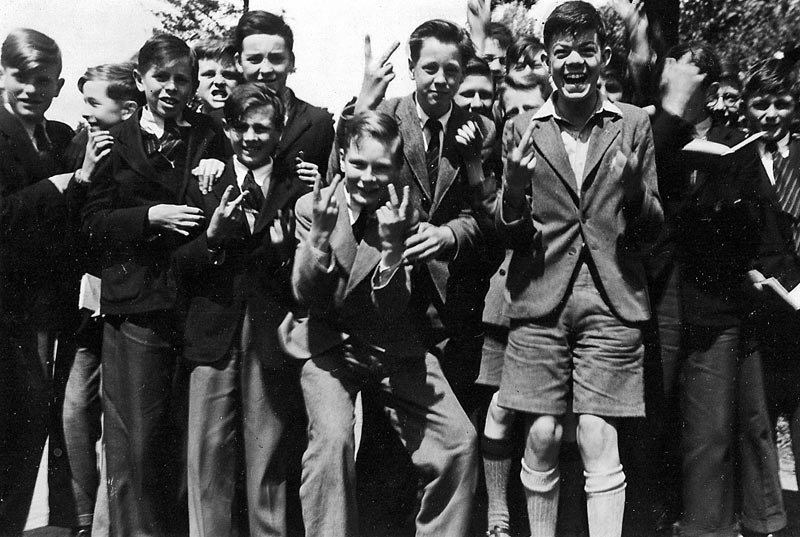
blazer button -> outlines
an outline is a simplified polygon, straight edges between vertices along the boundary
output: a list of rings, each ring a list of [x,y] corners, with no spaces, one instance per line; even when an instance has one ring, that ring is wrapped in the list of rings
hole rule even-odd
[[[574,247],[571,247],[568,252],[569,255],[576,255],[577,251],[578,250]]]
[[[501,269],[500,268],[499,273],[501,276],[505,276],[506,275],[506,271],[503,269]]]

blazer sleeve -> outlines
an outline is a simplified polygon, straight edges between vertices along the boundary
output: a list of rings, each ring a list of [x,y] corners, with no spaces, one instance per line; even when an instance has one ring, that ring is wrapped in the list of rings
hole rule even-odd
[[[308,193],[297,201],[295,212],[296,220],[296,235],[299,243],[296,251],[291,280],[293,295],[300,306],[308,308],[315,308],[326,309],[331,304],[339,282],[339,269],[332,250],[327,256],[309,244],[308,237],[311,227],[312,205],[312,194]]]
[[[512,206],[506,194],[506,179],[508,171],[507,161],[504,167],[504,174],[503,183],[494,206],[495,225],[498,238],[505,248],[516,250],[530,248],[536,241],[537,235],[541,233],[533,220],[531,206],[530,192],[526,192],[525,198],[521,206],[513,209],[521,214],[519,218],[513,219],[509,216]],[[530,119],[529,115],[524,115],[525,120],[521,124],[519,115],[508,128],[511,132],[503,135],[504,143],[503,154],[507,155],[517,146]],[[536,173],[535,167],[532,174]]]
[[[638,249],[654,242],[657,238],[664,221],[664,213],[658,190],[658,183],[656,169],[654,141],[649,121],[645,116],[638,121],[634,136],[633,152],[636,156],[638,167],[634,172],[641,182],[642,193],[641,197],[626,206],[629,222],[626,231],[626,235],[633,245]]]
[[[24,240],[29,235],[31,230],[37,227],[37,222],[47,213],[49,209],[64,202],[64,197],[48,179],[44,179],[9,196],[0,196],[0,233],[4,243],[8,244],[16,239]]]

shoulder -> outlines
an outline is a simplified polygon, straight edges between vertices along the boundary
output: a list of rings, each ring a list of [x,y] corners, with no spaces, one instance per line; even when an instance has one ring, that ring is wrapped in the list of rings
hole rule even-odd
[[[409,102],[413,107],[413,99],[411,95],[406,95],[408,96],[389,98],[391,99],[386,99],[379,104],[377,111],[385,113],[393,114],[402,106],[408,106]]]
[[[64,139],[68,141],[72,139],[74,132],[67,124],[58,121],[50,120],[46,120],[46,128],[48,135],[52,138]]]
[[[222,129],[221,123],[208,115],[187,109],[184,114],[184,119],[191,125],[193,129],[216,133]]]
[[[302,115],[308,118],[313,122],[325,122],[333,124],[333,115],[325,108],[313,105],[295,96],[293,99],[295,108],[296,107],[298,115]]]
[[[649,124],[650,118],[647,112],[643,109],[635,105],[618,102],[613,104],[621,111],[623,121],[631,122],[640,125],[645,123]]]

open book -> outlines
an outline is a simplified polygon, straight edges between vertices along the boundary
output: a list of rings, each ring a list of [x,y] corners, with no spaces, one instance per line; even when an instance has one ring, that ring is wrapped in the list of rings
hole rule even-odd
[[[749,273],[752,280],[761,285],[766,292],[774,293],[780,299],[796,311],[800,310],[800,284],[790,284],[787,280],[786,283],[792,288],[788,290],[780,280],[775,277],[765,278],[758,270],[751,270]]]
[[[728,156],[736,152],[762,137],[765,134],[762,130],[749,136],[735,146],[729,147],[723,144],[706,140],[698,139],[693,139],[684,146],[681,151],[713,156]]]

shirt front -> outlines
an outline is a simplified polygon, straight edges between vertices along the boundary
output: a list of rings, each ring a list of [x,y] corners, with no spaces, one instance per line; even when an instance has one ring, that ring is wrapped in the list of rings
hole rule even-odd
[[[575,127],[558,113],[554,102],[558,93],[554,93],[534,115],[533,120],[553,118],[559,128],[563,144],[576,180],[578,193],[580,193],[592,130],[598,119],[606,114],[622,116],[621,110],[607,99],[600,97],[596,109],[581,130],[576,132]]]
[[[416,96],[414,97],[416,110],[420,123],[420,127],[422,131],[425,144],[426,149],[430,142],[430,134],[425,128],[426,123],[430,117],[422,109],[416,101]],[[439,132],[439,157],[440,159],[444,140],[444,134],[446,131],[449,120],[452,113],[453,104],[451,101],[450,106],[447,112],[438,118],[439,123],[441,124],[441,128]]]
[[[238,159],[234,158],[233,163],[237,184],[240,190],[243,191],[243,186],[247,173],[252,171],[255,182],[262,189],[265,199],[269,191],[273,164],[271,157],[267,163],[260,167],[252,170],[241,163]],[[243,208],[250,232],[253,232],[258,211],[247,208]]]
[[[159,140],[163,137],[165,128],[164,120],[153,115],[148,106],[143,107],[139,124],[141,129],[145,132],[154,135]],[[174,120],[179,127],[191,127],[191,125],[181,116]]]
[[[775,185],[774,164],[773,152],[767,151],[765,142],[760,140],[758,143],[758,150],[761,162],[772,185]],[[778,152],[782,158],[789,158],[789,151],[790,133],[787,132],[786,135],[777,141]]]

